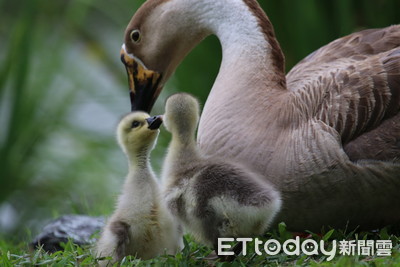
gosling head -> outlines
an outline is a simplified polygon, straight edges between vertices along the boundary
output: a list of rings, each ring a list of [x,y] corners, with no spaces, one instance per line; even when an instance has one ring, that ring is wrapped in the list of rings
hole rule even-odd
[[[159,133],[159,128],[162,123],[162,118],[159,116],[150,117],[150,115],[144,112],[134,112],[125,116],[120,122],[117,128],[117,139],[119,144],[124,152],[129,156],[143,156],[143,153],[147,153],[152,150],[156,142],[157,137]]]
[[[199,118],[199,103],[196,98],[188,94],[184,93],[179,93],[171,96],[167,99],[165,107],[165,113],[163,118],[166,129],[173,134],[184,135],[193,135],[197,127],[198,122]]]

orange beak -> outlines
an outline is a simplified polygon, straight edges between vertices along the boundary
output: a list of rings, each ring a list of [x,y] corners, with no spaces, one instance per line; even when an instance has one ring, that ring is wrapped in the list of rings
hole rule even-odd
[[[120,53],[121,59],[126,68],[128,79],[130,94],[131,107],[131,111],[135,111],[139,110],[144,111],[150,113],[153,106],[162,89],[160,83],[162,75],[160,73],[153,71],[147,69],[140,61],[130,54],[128,54],[123,46]]]

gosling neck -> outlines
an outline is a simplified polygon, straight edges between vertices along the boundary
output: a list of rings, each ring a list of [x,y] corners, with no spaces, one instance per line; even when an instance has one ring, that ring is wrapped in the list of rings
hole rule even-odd
[[[193,131],[187,131],[181,132],[177,131],[173,131],[172,133],[171,148],[177,153],[175,157],[188,157],[188,155],[192,158],[197,157],[198,153],[197,149],[197,145],[195,139],[195,132]]]
[[[149,161],[150,155],[150,149],[144,147],[134,153],[127,151],[126,154],[128,159],[129,169],[130,172],[135,172],[139,170],[142,171],[150,170],[150,159]]]

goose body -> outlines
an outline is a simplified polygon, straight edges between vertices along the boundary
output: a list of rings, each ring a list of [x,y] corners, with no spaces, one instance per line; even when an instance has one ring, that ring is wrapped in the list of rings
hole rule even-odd
[[[164,164],[163,179],[165,186],[164,194],[168,207],[184,226],[198,240],[217,249],[217,240],[221,237],[247,237],[260,235],[265,232],[280,208],[281,204],[280,196],[273,186],[263,181],[262,177],[237,163],[225,160],[219,157],[205,157],[198,151],[195,139],[195,133],[197,126],[199,111],[198,102],[188,94],[176,94],[167,99],[164,117],[167,129],[172,133],[172,138]]]
[[[207,36],[214,33],[219,39],[222,46],[223,57],[218,75],[205,104],[199,124],[198,141],[202,153],[212,156],[219,156],[241,162],[263,175],[265,181],[272,182],[281,193],[283,206],[275,221],[285,221],[289,229],[319,231],[322,226],[374,228],[400,222],[400,133],[400,26],[396,25],[381,29],[366,30],[338,39],[313,53],[298,64],[285,76],[283,55],[270,22],[255,0],[148,0],[135,14],[127,27],[121,57],[128,71],[132,105],[133,109],[150,110],[165,83],[188,52]]]
[[[111,263],[122,260],[127,254],[143,259],[149,259],[165,253],[175,254],[181,248],[181,235],[177,225],[161,200],[160,189],[152,171],[149,161],[149,154],[156,141],[161,118],[152,118],[144,112],[134,112],[123,118],[118,127],[117,134],[119,143],[129,160],[129,171],[115,210],[105,227],[97,244],[96,252],[98,257],[112,257]],[[110,263],[108,259],[100,261],[100,265],[105,266]]]

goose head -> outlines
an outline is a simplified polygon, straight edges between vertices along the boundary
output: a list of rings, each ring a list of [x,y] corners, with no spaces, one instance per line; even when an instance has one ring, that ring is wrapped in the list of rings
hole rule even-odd
[[[171,96],[167,99],[165,107],[165,113],[163,117],[166,129],[174,135],[179,135],[177,136],[184,137],[193,138],[198,123],[199,117],[199,102],[192,96],[188,94],[184,93],[179,93]]]
[[[194,21],[195,15],[190,14],[193,9],[192,5],[198,0],[149,0],[142,5],[137,11],[126,28],[124,40],[121,51],[121,59],[125,66],[127,71],[131,97],[131,107],[132,111],[139,110],[150,112],[153,105],[168,78],[172,75],[176,68],[183,59],[197,43],[201,41],[207,35],[207,30],[198,26]]]
[[[143,156],[142,153],[151,151],[155,144],[159,133],[159,128],[162,123],[162,118],[159,116],[150,117],[150,115],[144,112],[134,112],[125,116],[120,122],[117,128],[117,139],[120,146],[125,153],[129,156],[133,155],[138,156]]]

